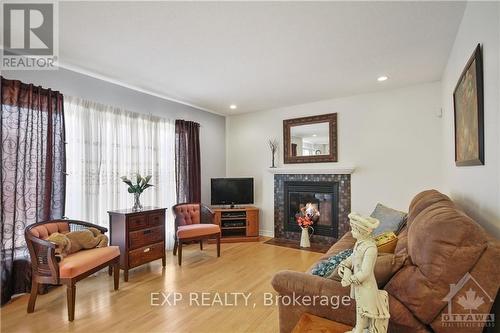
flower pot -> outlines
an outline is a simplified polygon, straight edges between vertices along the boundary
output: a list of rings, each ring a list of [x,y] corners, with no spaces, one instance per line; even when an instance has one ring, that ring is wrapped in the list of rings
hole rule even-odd
[[[300,244],[300,247],[302,247],[306,248],[310,247],[310,243],[309,228],[305,228],[301,227],[302,228]]]
[[[143,207],[140,201],[140,193],[134,193],[134,206],[132,208],[133,211],[142,211],[143,209]]]

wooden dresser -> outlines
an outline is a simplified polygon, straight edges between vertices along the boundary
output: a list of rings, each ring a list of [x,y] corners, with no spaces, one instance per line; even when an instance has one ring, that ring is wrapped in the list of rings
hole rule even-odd
[[[133,268],[158,259],[162,259],[163,266],[166,266],[165,241],[165,214],[166,208],[149,207],[145,207],[142,211],[138,212],[128,209],[108,211],[109,216],[110,236],[110,244],[115,245],[120,247],[120,268],[124,270],[124,280],[128,282],[128,271]]]

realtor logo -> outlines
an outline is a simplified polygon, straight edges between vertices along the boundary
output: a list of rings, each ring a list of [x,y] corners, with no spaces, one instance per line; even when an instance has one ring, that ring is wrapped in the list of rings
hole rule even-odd
[[[45,1],[41,2],[34,1],[29,3],[13,2],[4,2],[2,6],[3,28],[3,47],[1,69],[7,70],[10,69],[16,70],[23,69],[56,69],[54,63],[57,58],[58,45],[57,42],[57,14],[57,3]]]
[[[470,273],[466,273],[457,284],[450,284],[450,291],[443,300],[448,302],[448,311],[442,314],[442,325],[448,327],[487,327],[494,326],[495,322],[494,314],[490,314],[489,311],[494,300],[490,296]]]

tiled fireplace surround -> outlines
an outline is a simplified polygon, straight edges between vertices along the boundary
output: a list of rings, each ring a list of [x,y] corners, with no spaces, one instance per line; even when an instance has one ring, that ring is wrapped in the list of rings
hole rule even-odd
[[[300,232],[285,231],[285,221],[286,217],[285,210],[285,182],[337,182],[339,187],[338,218],[338,238],[345,234],[349,229],[348,215],[351,208],[351,174],[274,174],[274,238],[280,240],[300,240]],[[313,234],[311,238],[311,243],[319,245],[332,245],[337,239],[333,237],[322,236]]]

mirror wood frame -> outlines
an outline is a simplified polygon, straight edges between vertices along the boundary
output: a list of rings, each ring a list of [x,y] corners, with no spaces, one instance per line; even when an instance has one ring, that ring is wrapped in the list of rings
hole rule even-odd
[[[328,114],[283,120],[284,164],[300,163],[314,163],[333,162],[337,162],[337,113]],[[292,156],[291,155],[291,127],[319,123],[329,123],[329,155]]]

